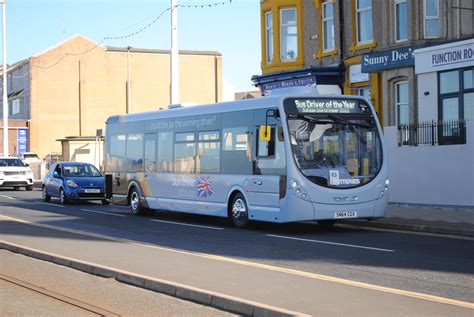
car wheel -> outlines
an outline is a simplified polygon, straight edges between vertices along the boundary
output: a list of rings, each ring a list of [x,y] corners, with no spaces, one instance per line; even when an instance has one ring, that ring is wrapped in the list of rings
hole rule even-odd
[[[46,188],[44,185],[42,188],[42,198],[44,202],[46,202],[50,201],[51,198],[50,194],[49,196],[46,190]]]
[[[65,194],[65,191],[61,188],[59,193],[60,203],[63,204],[63,205],[68,203],[68,200]]]
[[[146,214],[146,208],[142,205],[141,198],[139,191],[135,188],[133,188],[130,195],[130,209],[132,214],[137,215],[142,215]]]
[[[108,200],[104,199],[100,202],[102,202],[102,205],[109,205],[110,202]]]
[[[320,226],[324,228],[329,228],[333,226],[336,222],[336,220],[321,220],[317,221]]]
[[[29,185],[25,187],[25,190],[28,191],[33,191],[33,185]]]
[[[248,218],[248,210],[245,198],[242,194],[239,193],[234,196],[230,206],[230,211],[229,211],[232,222],[236,228],[237,227],[242,228],[248,226],[249,221]]]

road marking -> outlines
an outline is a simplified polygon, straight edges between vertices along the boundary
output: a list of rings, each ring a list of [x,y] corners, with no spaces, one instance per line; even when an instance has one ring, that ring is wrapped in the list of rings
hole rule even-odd
[[[315,240],[300,238],[285,236],[266,234],[266,236],[271,237],[283,239],[295,240],[300,241],[315,243],[324,244],[334,245],[347,247],[365,249],[376,251],[387,252],[395,252],[395,250],[377,248],[358,245],[356,245],[341,243],[332,242],[319,240]]]
[[[153,219],[151,219],[151,221],[163,223],[179,225],[186,226],[202,228],[216,230],[224,230],[224,228],[215,227],[198,225],[184,223],[168,221]]]
[[[330,276],[270,265],[210,254],[195,252],[184,251],[130,240],[121,238],[117,238],[100,234],[91,233],[73,229],[69,229],[50,225],[36,223],[8,216],[0,215],[1,218],[27,224],[34,226],[81,235],[134,245],[146,247],[153,249],[186,255],[193,256],[235,264],[256,268],[298,276],[345,285],[387,293],[425,300],[438,303],[451,305],[470,309],[474,309],[474,303],[447,298],[439,296],[416,292],[376,285]]]
[[[10,196],[4,195],[0,195],[0,197],[2,197],[7,198],[11,200],[15,200],[16,199]]]
[[[66,206],[54,204],[53,203],[39,202],[41,204],[53,206],[63,208]]]
[[[90,212],[92,213],[103,214],[112,216],[121,217],[126,217],[125,215],[112,213],[99,211],[88,209],[79,209],[82,211]]]

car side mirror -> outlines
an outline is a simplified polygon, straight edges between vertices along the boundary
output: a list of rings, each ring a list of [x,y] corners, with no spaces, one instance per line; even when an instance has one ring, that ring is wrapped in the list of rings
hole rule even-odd
[[[24,163],[25,167],[29,167],[30,165],[28,163]]]
[[[61,178],[59,173],[58,172],[54,172],[53,175],[54,178]]]

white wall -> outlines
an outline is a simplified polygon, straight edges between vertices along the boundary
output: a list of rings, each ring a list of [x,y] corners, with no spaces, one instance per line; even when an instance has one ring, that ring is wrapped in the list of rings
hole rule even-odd
[[[436,71],[431,73],[421,74],[418,75],[418,108],[419,122],[429,122],[433,120],[438,122],[438,92],[437,75]],[[427,91],[430,95],[424,95]]]
[[[384,136],[386,142],[389,164],[390,186],[389,201],[399,203],[460,206],[474,206],[474,121],[466,122],[467,144],[463,145],[434,145],[404,146],[398,147],[397,127],[385,127]]]

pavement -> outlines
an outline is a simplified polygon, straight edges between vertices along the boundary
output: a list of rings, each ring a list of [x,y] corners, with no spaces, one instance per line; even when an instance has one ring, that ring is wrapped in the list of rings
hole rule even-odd
[[[0,316],[127,316],[235,316],[217,309],[177,298],[120,283],[113,279],[105,278],[84,273],[73,269],[4,250],[0,250],[1,266],[0,281]]]
[[[428,233],[474,237],[474,207],[470,208],[454,208],[427,206],[419,206],[409,205],[391,204],[388,208],[385,218],[370,221],[364,220],[346,220],[341,223],[365,227],[380,228],[397,230],[412,231]]]

